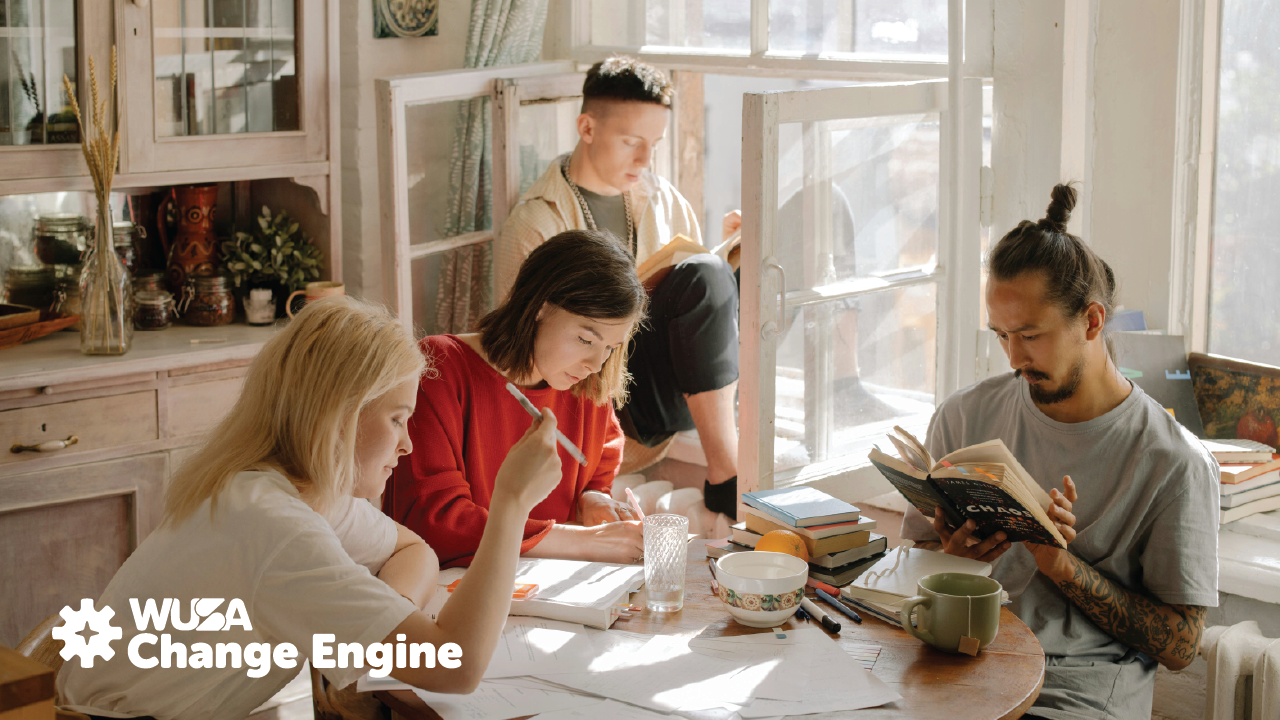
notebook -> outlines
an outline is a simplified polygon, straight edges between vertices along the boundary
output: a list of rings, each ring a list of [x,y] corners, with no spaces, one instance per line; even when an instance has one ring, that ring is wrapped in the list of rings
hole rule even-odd
[[[891,605],[903,599],[917,595],[919,578],[938,573],[951,572],[991,576],[992,564],[970,559],[957,557],[934,551],[899,546],[887,554],[842,590],[842,595]]]
[[[644,567],[639,565],[621,565],[554,559],[522,558],[517,565],[515,584],[537,584],[537,593],[524,600],[512,599],[510,615],[539,617],[607,629],[615,619],[614,606],[627,603],[630,593],[639,589],[644,583]],[[437,614],[448,596],[447,586],[465,576],[466,567],[441,570],[437,582],[439,587],[425,611],[432,615]]]
[[[758,491],[742,494],[742,502],[772,516],[775,520],[792,527],[808,527],[859,520],[860,509],[811,486],[796,487]]]
[[[1276,449],[1262,443],[1250,440],[1240,439],[1206,439],[1201,441],[1219,463],[1269,463],[1273,461],[1273,455]]]

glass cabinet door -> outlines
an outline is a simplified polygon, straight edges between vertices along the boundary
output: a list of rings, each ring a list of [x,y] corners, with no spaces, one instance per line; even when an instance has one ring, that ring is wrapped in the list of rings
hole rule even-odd
[[[85,0],[0,0],[0,193],[8,186],[28,179],[88,176],[79,145],[79,128],[63,83],[64,74],[71,82],[81,107],[88,107],[87,60],[93,56],[99,68],[99,91],[106,91],[109,80],[110,27],[113,10],[109,2]]]
[[[0,146],[13,146],[75,143],[79,141],[78,128],[62,81],[64,74],[75,84],[77,76],[76,12],[74,0],[0,0],[0,88]]]
[[[127,107],[126,172],[135,173],[262,165],[284,165],[327,161],[328,50],[326,13],[329,3],[288,0],[153,0],[142,7],[127,3],[122,6],[126,50],[131,74],[127,81]]]

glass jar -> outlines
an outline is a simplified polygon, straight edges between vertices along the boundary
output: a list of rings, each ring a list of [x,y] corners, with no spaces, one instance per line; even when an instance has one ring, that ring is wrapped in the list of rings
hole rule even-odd
[[[138,241],[146,237],[145,229],[129,221],[118,221],[113,224],[113,244],[115,252],[120,258],[131,275],[135,275],[138,270],[137,264],[138,252]]]
[[[7,269],[5,273],[6,303],[28,306],[42,310],[49,310],[53,304],[54,294],[55,272],[53,266],[15,266]]]
[[[80,275],[82,266],[67,266],[67,270],[58,275],[55,281],[54,299],[52,309],[54,313],[65,316],[81,314]],[[78,322],[64,329],[64,331],[79,331],[80,323]]]
[[[51,265],[76,265],[82,263],[82,257],[90,241],[91,231],[89,223],[85,217],[71,213],[56,213],[37,216],[33,234],[35,253],[41,262]]]
[[[172,294],[164,290],[143,290],[135,292],[135,313],[134,317],[135,327],[139,330],[161,330],[171,326],[176,315],[176,309]]]
[[[184,290],[183,302],[180,309],[187,323],[198,326],[215,326],[229,324],[235,319],[235,303],[228,277],[220,275],[190,275]]]
[[[144,270],[134,277],[134,286],[135,294],[140,291],[151,291],[166,290],[165,283],[165,273],[161,270]]]

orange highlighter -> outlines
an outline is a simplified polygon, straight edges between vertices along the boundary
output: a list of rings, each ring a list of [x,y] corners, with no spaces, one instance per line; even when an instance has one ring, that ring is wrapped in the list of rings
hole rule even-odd
[[[538,584],[518,583],[513,587],[512,600],[522,600],[527,599],[535,595],[538,589]],[[460,579],[451,583],[446,586],[448,592],[452,593],[460,583]]]

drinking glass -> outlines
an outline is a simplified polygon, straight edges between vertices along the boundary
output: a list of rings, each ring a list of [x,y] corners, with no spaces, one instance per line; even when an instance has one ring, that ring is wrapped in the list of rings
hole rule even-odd
[[[643,521],[645,579],[648,609],[655,612],[674,612],[682,609],[684,596],[689,520],[685,516],[670,514],[649,514]]]

